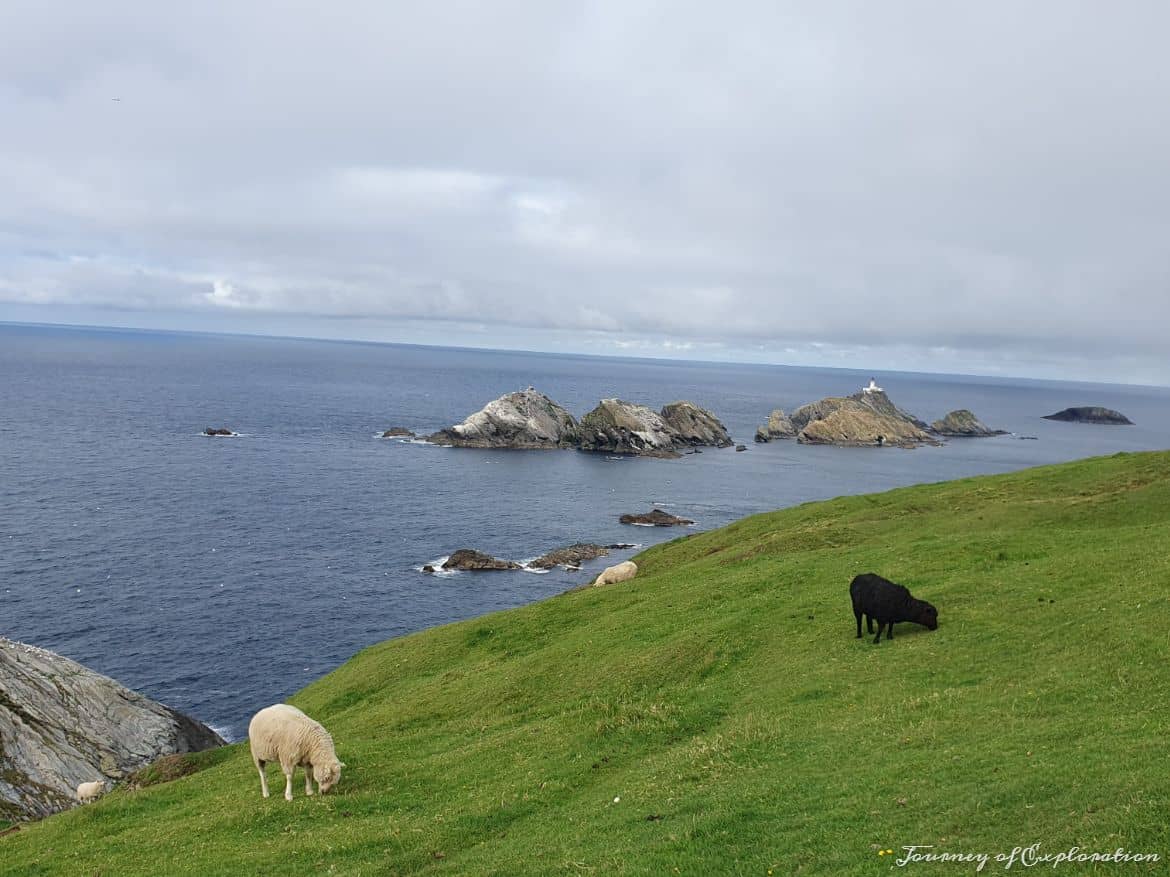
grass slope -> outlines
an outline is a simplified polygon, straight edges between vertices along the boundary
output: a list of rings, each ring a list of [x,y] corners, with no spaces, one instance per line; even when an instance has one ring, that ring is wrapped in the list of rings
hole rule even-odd
[[[892,867],[875,849],[932,843],[945,850],[994,852],[1036,842],[1053,851],[1070,847],[1169,853],[1170,775],[1166,761],[1170,584],[1170,453],[1128,455],[817,503],[755,517],[645,551],[638,578],[372,646],[293,699],[331,729],[348,766],[336,795],[307,799],[261,799],[245,743],[210,755],[202,772],[135,792],[122,792],[0,838],[0,874],[178,874],[874,874]],[[853,574],[873,569],[940,607],[939,631],[899,625],[891,643],[855,639],[847,588]],[[970,873],[971,865],[915,865],[917,873]],[[1102,873],[1153,873],[1162,865],[1099,866]],[[1060,873],[1094,873],[1075,864]]]

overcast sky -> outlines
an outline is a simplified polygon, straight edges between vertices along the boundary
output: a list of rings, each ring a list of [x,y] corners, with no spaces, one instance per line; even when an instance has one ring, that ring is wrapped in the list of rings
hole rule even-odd
[[[1170,383],[1170,4],[1163,2],[669,2],[204,3],[4,1],[0,25],[0,320],[96,323],[668,356]]]

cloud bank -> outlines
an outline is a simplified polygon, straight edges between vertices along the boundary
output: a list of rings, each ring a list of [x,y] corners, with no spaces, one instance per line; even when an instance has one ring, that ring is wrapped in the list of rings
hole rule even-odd
[[[1166,382],[1170,313],[1170,78],[1162,42],[1170,27],[1170,7],[1157,3],[675,3],[314,4],[210,3],[185,11],[117,0],[97,6],[10,2],[0,41],[0,298],[10,313],[89,314],[103,310],[231,328],[350,326],[394,340],[396,326],[427,324],[459,344],[471,337],[555,337],[582,350],[749,356],[782,362],[906,360],[953,370],[997,367]]]

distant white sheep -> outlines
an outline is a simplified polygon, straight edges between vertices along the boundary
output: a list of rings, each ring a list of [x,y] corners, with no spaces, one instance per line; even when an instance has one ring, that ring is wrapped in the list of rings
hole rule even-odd
[[[286,778],[285,799],[292,801],[292,780],[297,766],[305,767],[305,794],[312,796],[312,780],[316,779],[320,793],[324,794],[339,781],[343,764],[337,759],[332,738],[325,728],[295,707],[285,704],[277,704],[261,710],[253,717],[249,725],[248,735],[252,757],[260,776],[263,797],[269,797],[265,768],[266,762],[278,761]]]
[[[105,785],[104,781],[94,781],[78,784],[76,791],[76,796],[82,804],[90,803],[95,801],[103,795],[105,791]]]
[[[637,565],[632,561],[625,561],[614,566],[606,568],[597,578],[594,582],[594,586],[598,586],[623,582],[634,578],[638,571]]]

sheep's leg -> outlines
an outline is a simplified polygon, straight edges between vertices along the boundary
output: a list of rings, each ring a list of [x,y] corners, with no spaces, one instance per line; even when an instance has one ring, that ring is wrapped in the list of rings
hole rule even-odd
[[[886,637],[887,641],[892,638],[892,633],[894,625],[894,621],[889,621]]]
[[[873,641],[874,645],[880,643],[882,634],[884,628],[884,624],[879,621],[877,633]]]
[[[856,638],[861,638],[862,636],[861,623],[862,613],[856,610],[855,611],[855,615],[857,626],[857,634]]]
[[[254,763],[258,771],[260,778],[263,798],[268,798],[270,793],[267,782],[265,770],[265,762],[254,758]]]
[[[867,627],[868,633],[874,633],[874,624],[873,617],[869,615],[866,616],[867,623]]]
[[[305,766],[305,792],[306,796],[313,796],[312,777],[312,771],[311,766]]]
[[[292,801],[293,797],[292,792],[292,781],[295,770],[295,765],[287,765],[282,762],[282,771],[284,772],[286,779],[286,784],[284,796],[287,801]]]

